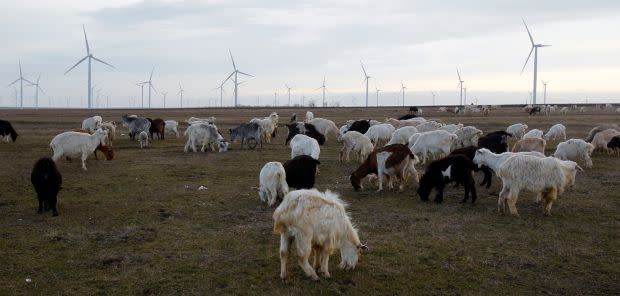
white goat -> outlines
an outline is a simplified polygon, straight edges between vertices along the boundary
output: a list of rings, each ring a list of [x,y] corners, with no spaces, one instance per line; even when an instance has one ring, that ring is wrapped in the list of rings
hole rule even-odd
[[[107,132],[101,129],[97,129],[93,135],[80,132],[75,132],[71,131],[62,133],[54,137],[49,145],[53,151],[52,159],[56,162],[62,157],[74,157],[80,155],[82,162],[82,168],[86,171],[85,160],[87,159],[88,155],[94,152],[98,145],[106,145],[105,140],[107,136]]]
[[[518,155],[528,155],[538,157],[545,157],[545,155],[539,152],[506,152],[498,154],[494,153],[489,150],[485,148],[479,148],[475,153],[474,157],[473,162],[480,167],[484,165],[490,167],[498,175],[500,165],[509,158]]]
[[[306,112],[306,113],[304,122],[308,122],[313,119],[314,119],[314,115],[313,112],[309,111]]]
[[[369,249],[360,242],[357,231],[353,225],[349,216],[346,211],[346,203],[339,199],[338,195],[329,191],[322,193],[315,189],[310,190],[298,190],[289,192],[274,212],[273,216],[274,224],[274,233],[280,235],[280,253],[281,269],[280,276],[283,280],[288,276],[287,267],[287,262],[291,244],[295,244],[299,264],[307,276],[314,280],[318,280],[315,269],[320,261],[320,270],[326,278],[330,277],[328,269],[330,255],[339,249],[341,259],[340,268],[347,270],[355,268],[360,252]],[[314,253],[314,266],[310,265],[309,258]]]
[[[107,132],[108,139],[109,141],[109,145],[113,145],[112,144],[115,139],[116,132],[116,128],[117,126],[115,122],[111,121],[109,122],[102,122],[100,126],[101,128]]]
[[[165,120],[165,132],[171,132],[175,134],[177,139],[180,135],[178,129],[178,122],[174,120]]]
[[[450,133],[456,133],[457,130],[463,127],[463,124],[459,123],[460,124],[448,124],[441,127],[440,129],[447,131]]]
[[[594,145],[594,149],[596,150],[600,150],[607,151],[609,155],[611,151],[607,146],[607,145],[612,138],[620,135],[620,132],[614,129],[608,129],[603,131],[602,131],[595,134],[593,139],[591,143]]]
[[[212,116],[211,117],[205,118],[190,117],[190,118],[186,120],[186,124],[187,122],[189,125],[193,124],[202,123],[215,124],[216,118]]]
[[[325,136],[327,142],[327,138],[329,134],[334,134],[334,136],[338,139],[340,136],[341,138],[340,131],[333,121],[327,119],[321,118],[314,118],[310,120],[307,122],[313,125],[314,125],[317,131]]]
[[[505,131],[513,135],[512,139],[513,138],[517,140],[522,138],[526,131],[528,127],[527,125],[519,123],[511,125]]]
[[[340,152],[339,157],[339,161],[342,162],[344,157],[345,161],[349,161],[349,156],[352,151],[357,157],[358,162],[363,163],[370,154],[373,151],[374,147],[370,139],[363,134],[356,131],[349,131],[343,135],[341,139],[343,146]]]
[[[249,122],[252,123],[256,123],[261,127],[262,135],[263,140],[267,142],[267,143],[271,143],[271,139],[272,135],[277,127],[277,125],[279,121],[279,117],[277,113],[276,112],[272,112],[269,116],[262,119],[258,118],[254,118]]]
[[[148,146],[149,144],[149,136],[147,132],[145,131],[141,131],[137,136],[139,144],[141,149]]]
[[[447,155],[451,152],[451,148],[458,138],[458,136],[443,130],[436,130],[412,135],[408,141],[409,146],[413,153],[421,159],[421,164],[425,164],[428,152],[436,158],[441,155]]]
[[[188,152],[189,148],[191,147],[193,152],[196,152],[196,143],[202,143],[201,152],[204,152],[207,144],[213,144],[212,149],[215,149],[215,146],[219,147],[219,152],[225,152],[228,146],[228,142],[222,137],[218,131],[216,126],[211,124],[203,123],[191,124],[185,132],[185,135],[189,137],[184,148],[184,152]]]
[[[522,139],[533,138],[543,138],[543,131],[539,129],[532,129],[523,135]]]
[[[259,192],[258,190],[259,197],[262,202],[267,202],[270,207],[274,205],[277,199],[281,199],[289,192],[289,188],[286,182],[286,173],[283,165],[279,162],[267,162],[260,171],[259,179],[260,183]]]
[[[376,147],[381,147],[385,143],[389,141],[395,129],[393,125],[383,123],[385,124],[381,124],[372,126],[371,125],[365,134],[371,141]]]
[[[318,143],[315,139],[302,134],[296,134],[291,140],[289,144],[291,149],[291,159],[299,155],[307,155],[312,157],[318,160],[320,153],[320,148]]]
[[[456,147],[460,147],[477,146],[479,138],[483,135],[482,131],[472,126],[467,126],[457,129],[455,133],[458,137],[456,144]]]
[[[442,126],[443,125],[434,121],[427,121],[422,123],[421,123],[415,127],[417,128],[419,132],[425,132],[437,130],[441,128]]]
[[[560,109],[560,113],[563,115],[566,115],[568,113],[569,109],[568,107],[563,107]]]
[[[409,138],[414,134],[419,132],[417,128],[413,126],[405,126],[395,130],[391,137],[389,142],[385,145],[398,144],[402,144],[407,145]]]
[[[93,133],[96,129],[100,128],[102,121],[102,117],[97,115],[90,117],[83,120],[81,128],[85,130],[87,130],[91,133]]]
[[[552,126],[544,136],[544,139],[548,142],[552,140],[554,141],[559,140],[561,139],[565,141],[566,139],[566,128],[564,125],[560,124],[556,124]]]
[[[591,144],[581,139],[569,139],[568,141],[562,142],[558,144],[556,150],[553,155],[555,157],[562,160],[569,160],[576,161],[581,160],[585,162],[585,168],[592,168],[592,161],[590,157],[594,149],[594,145]]]

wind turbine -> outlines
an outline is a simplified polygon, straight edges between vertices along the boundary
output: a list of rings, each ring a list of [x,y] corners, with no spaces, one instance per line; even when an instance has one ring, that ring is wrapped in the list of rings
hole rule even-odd
[[[86,47],[86,51],[87,55],[80,60],[73,66],[64,73],[65,75],[85,60],[88,59],[88,109],[92,108],[92,94],[91,81],[92,73],[91,69],[92,59],[106,65],[112,68],[116,68],[114,66],[95,57],[93,55],[90,51],[90,49],[87,37],[85,30],[85,26],[83,24],[83,29],[85,40]]]
[[[466,105],[467,103],[467,89],[466,87],[462,87],[464,95],[463,98],[463,104]]]
[[[378,87],[374,87],[376,88],[376,103],[377,107],[379,107],[379,92],[383,90],[377,88]]]
[[[183,92],[185,91],[182,87],[180,83],[179,84],[179,92],[176,94],[180,94],[180,107],[183,108]]]
[[[403,107],[405,106],[405,89],[407,89],[407,86],[406,88],[401,80],[402,99]]]
[[[166,92],[162,92],[163,98],[163,108],[166,108],[166,97],[168,93],[166,90]]]
[[[538,48],[550,46],[552,45],[539,44],[535,44],[532,36],[527,25],[523,19],[523,22],[526,28],[529,38],[531,42],[532,46],[524,65],[521,71],[522,74],[531,56],[533,50],[534,53],[533,78],[532,101],[532,105],[536,105],[537,82],[537,64]]]
[[[223,107],[223,95],[224,89],[223,91],[223,86],[225,82],[224,80],[219,86],[213,89],[214,90],[215,90],[219,89],[220,91],[220,107]]]
[[[153,86],[152,82],[152,78],[154,71],[154,66],[153,68],[150,75],[148,80],[140,83],[144,84],[148,84],[148,108],[151,108],[151,89],[156,92],[157,92]]]
[[[23,75],[21,65],[21,61],[19,61],[19,68],[20,76],[14,82],[10,83],[7,87],[9,87],[14,84],[18,82],[20,82],[20,108],[23,108],[23,82],[25,81],[33,85],[34,83],[24,78]]]
[[[368,84],[369,82],[369,78],[371,78],[372,77],[368,75],[362,62],[361,60],[360,63],[363,70],[364,75],[366,84],[366,107],[368,107],[368,92],[369,88]]]
[[[143,91],[145,83],[143,82],[140,83],[136,83],[137,86],[141,87],[141,108],[144,108],[144,89]]]
[[[236,108],[238,105],[238,86],[242,83],[238,83],[238,74],[240,74],[251,77],[255,77],[254,76],[240,71],[236,68],[236,63],[235,65],[234,59],[230,50],[229,51],[229,52],[233,66],[234,71],[225,79],[223,83],[229,80],[234,75],[233,81],[234,85],[234,104]]]
[[[547,84],[549,83],[541,80],[542,84],[543,82],[544,90],[544,100],[543,104],[545,104],[546,106],[547,92]]]
[[[35,83],[30,84],[30,86],[34,86],[35,88],[35,108],[39,109],[38,108],[39,103],[38,96],[39,90],[45,94],[44,90],[40,87],[39,83],[41,76],[41,74],[40,73]]]
[[[277,106],[277,91],[275,91],[274,94],[274,106]]]
[[[289,87],[285,82],[286,89],[287,87],[288,97],[288,106],[291,106],[291,87]]]
[[[322,86],[321,86],[314,90],[322,89],[320,88],[324,89],[322,90],[323,96],[323,106],[325,106],[325,91],[326,89],[325,80],[326,82],[325,78],[325,74],[324,77],[323,82]]]
[[[431,91],[432,97],[432,105],[436,105],[435,104],[436,93],[433,91]]]
[[[460,90],[460,105],[463,105],[463,84],[465,81],[461,79],[460,73],[458,69],[458,68],[456,69],[459,80],[459,84],[457,86]]]

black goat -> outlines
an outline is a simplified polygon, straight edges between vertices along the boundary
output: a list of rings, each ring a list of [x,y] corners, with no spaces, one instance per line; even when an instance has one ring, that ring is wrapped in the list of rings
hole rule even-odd
[[[608,148],[613,150],[614,151],[620,150],[620,136],[615,136],[608,142],[607,147]]]
[[[483,166],[479,168],[475,166],[474,171],[483,171],[483,180],[480,184],[480,186],[486,186],[487,190],[491,186],[492,182],[492,178],[493,172],[488,166]],[[475,152],[480,148],[475,146],[469,146],[453,150],[449,155],[463,155],[472,161],[475,155]],[[458,182],[455,186],[459,186]]]
[[[536,106],[532,108],[529,113],[530,117],[531,115],[535,115],[536,113],[540,114],[541,112],[541,108],[540,106]]]
[[[368,130],[370,126],[370,120],[356,120],[358,121],[354,121],[345,133],[349,131],[356,131],[362,133],[360,134],[365,134]]]
[[[317,160],[307,155],[299,155],[292,159],[287,161],[283,164],[286,174],[286,181],[289,187],[300,189],[310,189],[314,187],[317,168],[320,164],[319,160]]]
[[[298,134],[303,134],[310,137],[316,139],[319,145],[323,145],[325,142],[325,136],[316,130],[314,125],[308,123],[296,122],[297,123],[287,124],[286,125],[288,129],[288,133],[287,137],[285,141],[286,146],[294,136]]]
[[[428,201],[432,189],[436,187],[437,193],[435,199],[436,204],[443,202],[443,191],[447,183],[452,182],[456,182],[464,185],[465,194],[462,202],[466,202],[471,192],[472,204],[477,198],[475,183],[472,173],[475,167],[474,163],[464,155],[451,155],[441,159],[433,161],[427,168],[425,173],[420,180],[417,192],[422,201]]]
[[[45,157],[38,160],[34,165],[31,175],[31,181],[37,194],[38,204],[38,209],[37,213],[42,214],[43,210],[47,211],[51,209],[54,216],[58,216],[57,206],[56,208],[57,200],[57,196],[62,186],[62,177],[56,166],[54,161],[51,158]]]
[[[497,131],[490,133],[479,138],[478,143],[478,148],[486,148],[495,153],[499,154],[508,151],[508,137],[512,137],[512,134],[508,133],[504,131]]]
[[[407,114],[405,115],[404,115],[398,118],[398,120],[405,120],[410,119],[418,117],[417,116],[413,114]]]
[[[17,132],[14,129],[9,121],[1,120],[0,121],[0,136],[5,137],[8,135],[10,135],[12,141],[15,142],[18,136]]]

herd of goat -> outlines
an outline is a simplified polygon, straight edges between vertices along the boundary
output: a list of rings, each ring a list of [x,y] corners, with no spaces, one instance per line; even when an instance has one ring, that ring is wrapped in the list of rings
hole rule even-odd
[[[614,124],[597,126],[591,130],[585,139],[566,139],[566,126],[556,123],[545,133],[521,123],[513,124],[502,130],[485,133],[475,127],[458,124],[447,124],[413,115],[404,116],[398,119],[388,118],[383,122],[375,120],[349,120],[339,128],[333,121],[323,118],[315,118],[313,112],[307,112],[305,121],[298,121],[294,114],[288,123],[280,123],[278,114],[274,112],[266,117],[253,119],[229,131],[230,141],[226,140],[215,124],[215,118],[188,118],[184,151],[197,151],[196,145],[200,145],[203,152],[208,148],[214,151],[226,152],[231,142],[238,140],[252,149],[272,141],[279,126],[285,126],[288,131],[285,142],[291,148],[291,159],[284,163],[268,161],[260,171],[258,193],[260,200],[272,206],[281,200],[273,215],[275,233],[280,235],[281,278],[287,277],[287,260],[292,243],[296,247],[300,266],[309,277],[318,280],[317,270],[329,278],[328,264],[329,256],[339,250],[342,259],[340,268],[353,269],[361,252],[369,248],[362,244],[346,210],[346,205],[337,194],[329,191],[321,192],[315,189],[315,178],[319,172],[320,147],[331,137],[343,144],[338,157],[340,162],[350,161],[351,153],[360,166],[348,176],[354,190],[363,190],[363,183],[377,183],[378,191],[396,186],[401,192],[409,181],[417,184],[417,193],[422,201],[428,201],[432,190],[436,192],[434,201],[441,204],[445,187],[451,182],[464,187],[463,203],[470,199],[473,204],[477,197],[474,173],[481,172],[484,176],[481,185],[490,188],[494,173],[503,183],[498,200],[498,211],[505,212],[506,206],[511,214],[518,216],[516,204],[520,191],[535,192],[537,202],[542,202],[544,215],[550,215],[552,204],[565,189],[575,183],[576,173],[582,169],[577,162],[588,168],[592,167],[591,155],[595,150],[620,151],[620,127]],[[39,159],[32,170],[31,179],[39,200],[38,213],[49,210],[57,217],[57,196],[62,186],[62,177],[55,164],[63,157],[81,157],[82,169],[86,170],[85,161],[89,155],[101,150],[108,160],[113,158],[113,148],[117,126],[114,122],[104,122],[102,117],[94,116],[84,120],[81,128],[57,134],[49,143],[54,156]],[[122,123],[128,130],[128,136],[142,147],[148,146],[149,139],[164,139],[166,132],[180,136],[177,121],[145,118],[134,115],[122,115]],[[0,133],[5,142],[16,141],[18,135],[9,122],[0,120]],[[552,141],[558,144],[552,156],[544,156],[546,144]],[[415,166],[426,165],[424,173],[420,176]],[[310,256],[314,256],[314,265],[309,263]]]

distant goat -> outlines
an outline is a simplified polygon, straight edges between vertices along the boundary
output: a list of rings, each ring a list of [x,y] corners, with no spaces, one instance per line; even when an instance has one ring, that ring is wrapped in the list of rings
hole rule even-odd
[[[230,130],[231,142],[234,142],[237,137],[241,138],[241,149],[243,148],[243,144],[247,141],[249,149],[254,149],[259,143],[262,149],[262,128],[256,123],[243,123],[238,127]],[[248,142],[253,139],[256,142],[252,144]]]

